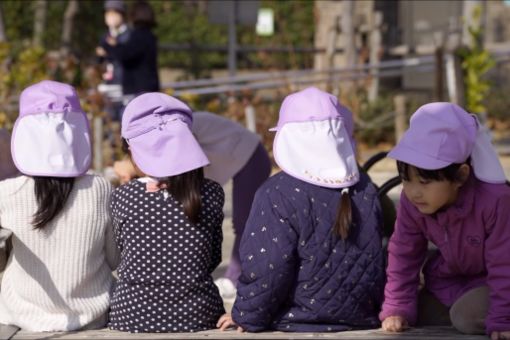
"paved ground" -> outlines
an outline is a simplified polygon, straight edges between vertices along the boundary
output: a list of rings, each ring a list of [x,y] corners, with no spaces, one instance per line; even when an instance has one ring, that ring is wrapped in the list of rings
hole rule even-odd
[[[462,335],[458,333],[453,329],[448,327],[428,327],[430,328],[412,329],[399,334],[384,332],[380,330],[358,331],[352,331],[337,333],[288,333],[276,332],[254,333],[241,333],[231,330],[223,332],[217,330],[195,333],[179,333],[173,334],[169,333],[163,334],[150,333],[144,334],[132,334],[107,330],[102,330],[66,333],[39,333],[19,332],[12,338],[18,340],[25,339],[38,339],[42,340],[51,339],[127,339],[337,339],[348,340],[371,339],[381,340],[398,339],[428,340],[432,339],[451,340],[455,339],[468,340],[482,340],[488,338],[484,336]]]

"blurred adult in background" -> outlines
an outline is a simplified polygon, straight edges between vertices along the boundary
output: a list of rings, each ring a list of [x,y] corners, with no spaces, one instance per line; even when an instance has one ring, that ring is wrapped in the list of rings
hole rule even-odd
[[[129,12],[129,16],[132,26],[132,30],[126,42],[121,42],[113,36],[109,36],[101,46],[106,56],[119,61],[122,66],[122,88],[124,99],[124,105],[137,95],[142,93],[159,91],[160,87],[157,66],[157,39],[151,30],[156,24],[153,8],[145,1],[137,1],[132,4]]]
[[[111,119],[116,120],[120,120],[120,116],[123,108],[122,101],[122,82],[123,66],[121,61],[112,55],[108,55],[103,48],[100,47],[95,50],[101,64],[105,64],[105,69],[102,75],[103,83],[99,87],[99,91],[103,93],[106,98],[106,111]],[[108,30],[103,36],[100,41],[100,46],[107,44],[107,40],[115,41],[119,45],[125,44],[129,39],[131,31],[127,24],[125,3],[121,0],[109,0],[104,2],[104,19]]]

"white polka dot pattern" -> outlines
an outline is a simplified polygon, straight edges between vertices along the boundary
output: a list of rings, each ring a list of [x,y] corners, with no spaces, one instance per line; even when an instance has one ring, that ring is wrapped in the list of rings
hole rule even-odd
[[[220,185],[213,181],[205,180],[202,189],[202,207],[197,225],[190,222],[184,213],[183,206],[170,195],[165,199],[163,192],[145,192],[145,184],[135,180],[114,190],[111,206],[116,241],[121,251],[121,262],[118,269],[119,279],[112,301],[109,327],[116,330],[134,332],[192,332],[214,328],[219,317],[224,312],[222,300],[212,279],[211,274],[221,261],[221,252],[224,193]]]

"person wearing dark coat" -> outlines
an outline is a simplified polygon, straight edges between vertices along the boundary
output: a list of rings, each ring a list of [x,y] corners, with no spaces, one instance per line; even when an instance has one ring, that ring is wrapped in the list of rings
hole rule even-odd
[[[237,296],[231,314],[222,316],[217,324],[221,330],[234,325],[240,330],[255,332],[270,330],[297,332],[321,332],[376,328],[380,326],[378,315],[382,303],[385,278],[385,256],[382,244],[382,214],[376,188],[367,175],[358,170],[348,129],[349,119],[334,96],[313,87],[287,96],[282,105],[273,150],[276,162],[283,171],[269,178],[257,191],[241,242],[240,251],[242,273],[237,288]]]
[[[155,26],[154,15],[153,11],[149,4],[145,1],[136,1],[131,8],[131,19],[133,27],[128,40],[121,44],[114,39],[106,39],[102,46],[108,56],[116,60],[119,60],[122,65],[122,86],[123,94],[130,99],[139,94],[147,92],[157,92],[160,88],[157,64],[157,38],[152,31],[152,27]]]

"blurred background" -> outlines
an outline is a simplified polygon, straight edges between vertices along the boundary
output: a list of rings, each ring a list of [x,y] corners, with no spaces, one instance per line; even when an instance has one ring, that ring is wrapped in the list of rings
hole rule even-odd
[[[408,118],[419,105],[432,101],[452,101],[478,114],[492,131],[500,155],[510,155],[510,1],[465,1],[322,0],[230,1],[183,0],[179,1],[148,1],[154,10],[156,23],[153,31],[158,40],[157,68],[162,91],[186,100],[193,109],[210,111],[237,121],[261,136],[267,149],[271,153],[273,135],[266,130],[275,123],[282,98],[290,92],[314,85],[333,93],[354,112],[360,157],[365,158],[379,150],[388,150],[406,129]],[[96,47],[106,31],[104,1],[50,0],[16,1],[0,1],[0,127],[10,130],[17,115],[18,96],[24,87],[42,79],[52,79],[73,84],[78,90],[94,131],[94,168],[101,171],[120,158],[119,121],[108,114],[107,105],[116,95],[104,86],[105,66],[96,55]],[[133,1],[123,1],[127,9]]]

